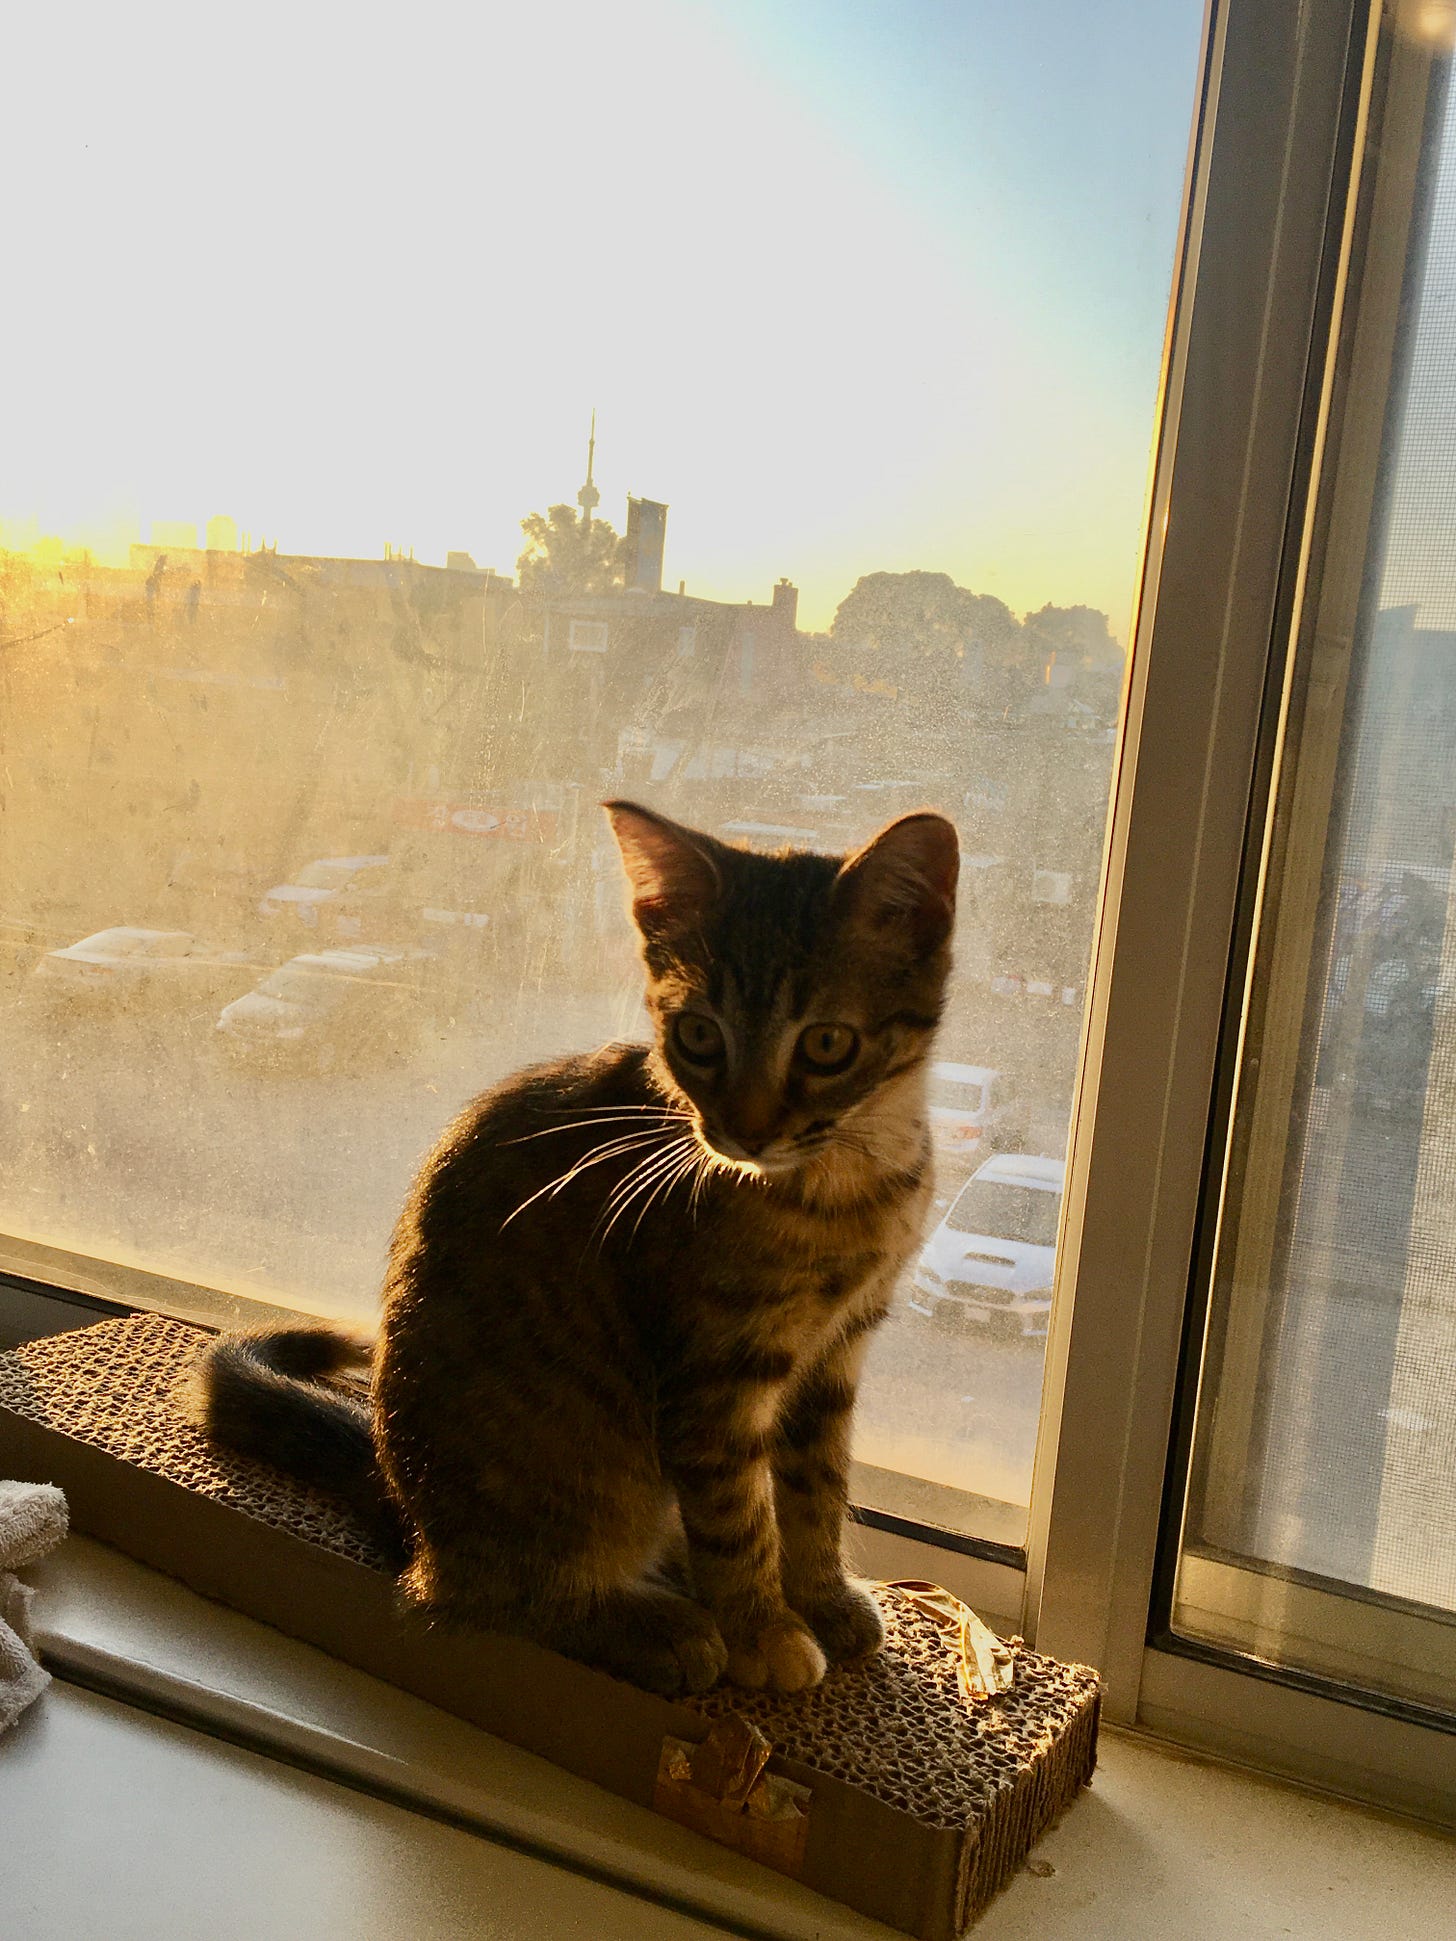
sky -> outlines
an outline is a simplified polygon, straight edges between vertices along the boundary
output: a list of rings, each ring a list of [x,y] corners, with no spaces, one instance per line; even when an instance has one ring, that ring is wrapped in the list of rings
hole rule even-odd
[[[286,551],[378,556],[388,543],[440,563],[451,548],[511,572],[524,514],[576,496],[595,408],[600,515],[623,527],[627,493],[668,501],[666,583],[710,598],[766,600],[780,575],[801,586],[801,624],[821,627],[862,572],[933,569],[1024,611],[1047,602],[1100,606],[1125,638],[1202,26],[1198,0],[642,0],[397,8],[264,0],[245,10],[141,0],[122,9],[40,7],[7,19],[7,103],[0,136],[5,302],[0,516],[103,546],[158,520],[204,522],[215,513]]]

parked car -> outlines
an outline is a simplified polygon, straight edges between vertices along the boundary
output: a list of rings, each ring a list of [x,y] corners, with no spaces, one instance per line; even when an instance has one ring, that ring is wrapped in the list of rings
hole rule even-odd
[[[108,1009],[146,1005],[199,1009],[205,1014],[257,979],[259,964],[246,952],[215,952],[189,932],[119,925],[90,935],[75,944],[43,953],[30,974],[29,989],[53,1007]]]
[[[1018,1147],[1027,1143],[1027,1113],[1013,1082],[1003,1071],[983,1066],[937,1060],[931,1067],[929,1089],[931,1132],[937,1151],[968,1156],[980,1149]]]
[[[1050,1308],[1059,1214],[1064,1181],[1064,1161],[1017,1153],[1003,1153],[988,1159],[964,1185],[922,1251],[914,1268],[908,1304],[918,1314],[948,1324],[966,1322],[1020,1338],[1045,1338]]]
[[[222,1010],[215,1025],[222,1044],[241,1060],[294,1066],[323,1073],[380,1062],[409,1052],[437,1010],[440,962],[432,953],[383,945],[349,946],[296,955]]]
[[[292,881],[270,888],[259,904],[259,915],[273,923],[285,923],[315,931],[336,906],[346,899],[352,906],[384,895],[390,859],[386,854],[318,859],[302,868]]]

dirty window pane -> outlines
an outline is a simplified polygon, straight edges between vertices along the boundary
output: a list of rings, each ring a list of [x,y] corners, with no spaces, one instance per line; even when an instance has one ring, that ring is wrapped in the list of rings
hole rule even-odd
[[[1198,0],[1020,8],[568,0],[551,17],[421,6],[390,32],[265,0],[247,23],[155,3],[69,29],[36,9],[11,29],[10,64],[28,77],[5,111],[8,416],[0,473],[0,987],[0,1221],[15,1261],[45,1247],[325,1315],[371,1314],[390,1223],[418,1159],[467,1096],[526,1060],[642,1030],[637,971],[600,799],[624,793],[734,840],[841,850],[926,802],[957,819],[965,856],[956,989],[936,1071],[937,1221],[989,1153],[1064,1154],[1201,18]],[[878,1340],[860,1419],[861,1494],[884,1507],[1015,1542],[1024,1532],[1055,1222],[993,1234],[1004,1261],[972,1263],[938,1230]]]
[[[1187,1636],[1456,1713],[1456,1437],[1450,1400],[1456,1357],[1456,621],[1456,95],[1449,87],[1450,16],[1428,21],[1395,27],[1379,166],[1385,174],[1361,301],[1365,368],[1353,374],[1334,496],[1335,526],[1285,757],[1268,925],[1254,968],[1230,1178],[1202,1379],[1172,1621]]]

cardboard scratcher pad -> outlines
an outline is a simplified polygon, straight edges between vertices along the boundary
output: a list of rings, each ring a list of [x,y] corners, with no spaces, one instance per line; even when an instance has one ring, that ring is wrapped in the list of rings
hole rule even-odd
[[[1034,1841],[1093,1774],[1099,1701],[1097,1674],[1016,1649],[1012,1688],[976,1706],[963,1695],[947,1633],[894,1589],[881,1590],[888,1640],[867,1667],[833,1672],[815,1693],[785,1698],[726,1689],[673,1704],[518,1639],[434,1630],[400,1606],[378,1552],[347,1509],[261,1464],[215,1451],[183,1417],[179,1396],[204,1333],[161,1316],[138,1315],[39,1340],[0,1357],[0,1475],[58,1483],[70,1497],[73,1524],[217,1598],[592,1780],[693,1826],[872,1916],[931,1941],[957,1936],[1023,1860]]]

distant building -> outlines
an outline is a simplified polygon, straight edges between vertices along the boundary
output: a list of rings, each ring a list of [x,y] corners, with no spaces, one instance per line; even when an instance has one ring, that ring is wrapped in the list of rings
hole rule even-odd
[[[783,628],[790,631],[796,630],[797,620],[798,590],[787,578],[781,578],[773,589],[771,605],[776,622]]]
[[[626,538],[627,554],[626,586],[629,591],[661,592],[665,545],[665,530],[668,507],[665,503],[629,497]]]
[[[721,602],[662,591],[668,504],[631,496],[627,503],[624,586],[594,593],[528,592],[520,595],[521,637],[538,645],[538,724],[542,775],[579,782],[616,776],[626,781],[739,778],[774,762],[760,747],[766,723],[800,678],[796,588],[785,578],[774,588],[769,606]],[[589,527],[601,497],[594,482],[595,418],[593,414],[586,481],[578,495],[581,527]]]

